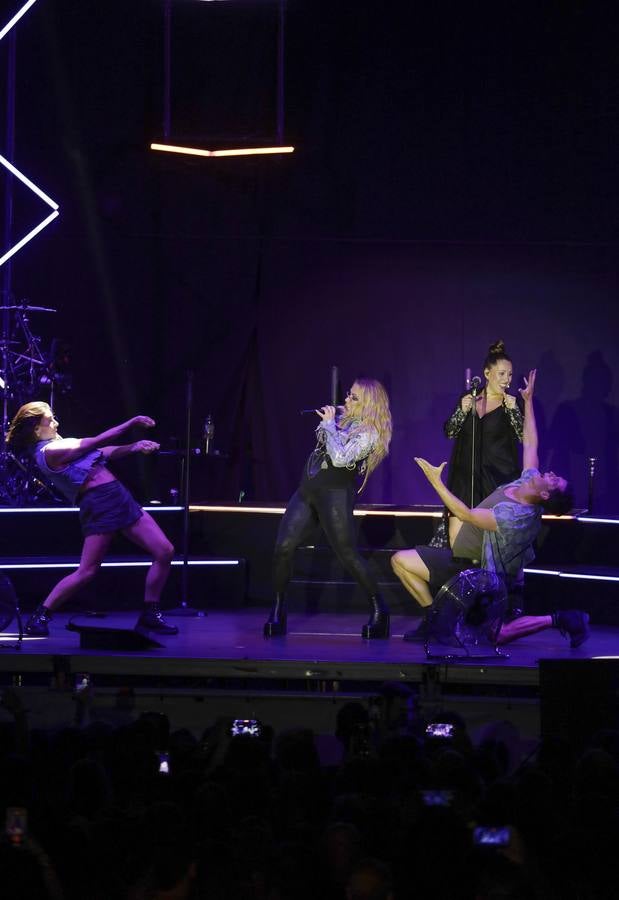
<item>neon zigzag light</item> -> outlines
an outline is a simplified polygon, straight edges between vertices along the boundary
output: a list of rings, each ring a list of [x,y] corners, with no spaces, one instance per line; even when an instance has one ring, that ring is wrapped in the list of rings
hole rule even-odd
[[[0,41],[10,31],[17,22],[37,0],[28,0],[21,8],[9,21],[0,32]]]
[[[51,213],[37,225],[16,244],[5,252],[0,258],[0,267],[59,215],[58,204],[50,198],[4,157],[0,153],[0,162],[9,172],[20,180],[26,187],[32,191],[52,209]],[[0,31],[0,41],[4,38],[20,19],[37,0],[28,0]]]

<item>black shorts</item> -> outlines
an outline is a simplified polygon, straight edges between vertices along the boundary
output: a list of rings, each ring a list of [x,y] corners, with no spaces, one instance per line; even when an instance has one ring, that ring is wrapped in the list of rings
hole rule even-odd
[[[454,576],[467,569],[479,566],[479,563],[466,558],[454,557],[450,548],[434,547],[424,545],[414,547],[429,570],[430,576],[429,585],[433,600],[441,587]]]
[[[136,522],[143,514],[143,510],[124,486],[116,480],[86,490],[81,496],[79,502],[79,511],[81,528],[84,536],[110,533],[124,529]]]

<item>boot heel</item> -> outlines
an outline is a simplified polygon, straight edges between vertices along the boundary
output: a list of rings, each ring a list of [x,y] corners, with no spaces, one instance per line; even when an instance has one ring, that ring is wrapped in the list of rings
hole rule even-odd
[[[287,631],[287,618],[284,613],[278,620],[273,620],[269,619],[264,625],[263,632],[265,638],[277,637],[286,635]]]
[[[363,626],[361,634],[362,638],[367,640],[372,639],[385,639],[389,638],[390,632],[390,619],[389,614],[385,614],[377,621],[372,623],[368,623]]]
[[[362,627],[361,636],[364,639],[385,639],[389,637],[390,629],[390,617],[389,610],[381,595],[377,594],[369,597],[370,611],[370,617],[367,623]]]
[[[49,623],[52,617],[48,609],[41,604],[39,605],[29,618],[24,628],[24,633],[30,636],[41,637],[45,637],[49,636]]]
[[[263,633],[265,638],[284,636],[287,632],[287,618],[285,606],[285,596],[281,593],[276,593],[274,602],[269,617],[263,628]]]

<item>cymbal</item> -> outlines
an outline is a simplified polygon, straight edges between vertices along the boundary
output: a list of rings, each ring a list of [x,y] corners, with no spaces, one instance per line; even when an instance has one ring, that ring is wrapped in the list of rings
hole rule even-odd
[[[11,311],[18,310],[31,312],[33,311],[54,313],[58,311],[53,308],[49,308],[37,306],[27,305],[12,305],[10,306],[0,306],[0,312],[5,311]]]

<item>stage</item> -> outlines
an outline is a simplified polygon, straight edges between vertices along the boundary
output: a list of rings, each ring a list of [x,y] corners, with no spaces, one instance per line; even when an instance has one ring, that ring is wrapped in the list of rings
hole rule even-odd
[[[509,721],[518,729],[523,757],[534,748],[549,714],[541,676],[544,666],[565,664],[557,677],[572,709],[582,708],[583,681],[563,689],[565,673],[592,660],[613,655],[619,643],[619,628],[593,625],[589,641],[576,650],[553,628],[504,647],[508,657],[466,661],[427,659],[422,646],[403,642],[402,633],[420,620],[413,617],[394,615],[390,640],[366,642],[358,636],[363,617],[356,614],[290,615],[288,635],[265,641],[262,632],[266,609],[209,610],[208,615],[174,619],[179,628],[179,635],[157,638],[162,647],[127,651],[80,648],[80,635],[65,628],[74,614],[60,613],[53,617],[49,638],[25,638],[18,650],[11,647],[16,637],[5,631],[0,642],[0,683],[18,688],[32,728],[72,727],[95,721],[115,726],[133,721],[141,712],[164,712],[174,728],[186,727],[198,735],[222,718],[256,718],[279,730],[302,725],[315,731],[323,763],[337,762],[340,749],[334,737],[338,711],[351,700],[380,711],[380,721],[405,724],[419,719],[440,718],[443,709],[462,717],[473,740],[479,739],[491,722]],[[77,618],[100,628],[132,629],[137,618],[134,612],[108,612],[103,618]],[[75,691],[86,673],[91,684],[87,697]],[[565,728],[570,716],[563,714],[558,728]]]
[[[161,647],[132,646],[148,560],[125,541],[118,541],[94,582],[52,619],[49,638],[27,638],[16,648],[13,622],[0,636],[0,680],[4,686],[19,685],[27,694],[33,721],[45,726],[74,721],[75,678],[88,673],[96,690],[94,702],[97,716],[116,723],[152,707],[166,712],[173,723],[199,730],[219,717],[239,714],[262,719],[282,728],[301,721],[320,733],[332,732],[336,711],[351,698],[370,705],[378,697],[398,697],[405,716],[445,708],[460,711],[472,729],[492,720],[514,720],[528,740],[535,741],[540,734],[544,667],[562,666],[559,684],[581,665],[619,653],[619,573],[614,565],[618,519],[593,520],[585,515],[545,520],[534,565],[525,571],[525,612],[540,614],[563,608],[583,608],[591,617],[591,638],[576,650],[553,628],[502,647],[505,658],[486,650],[483,658],[462,658],[463,650],[432,644],[430,658],[422,645],[404,642],[401,636],[419,622],[420,610],[394,577],[388,561],[395,549],[429,541],[440,510],[415,507],[360,506],[356,511],[357,540],[393,612],[390,640],[362,641],[359,632],[368,615],[366,603],[319,535],[296,553],[294,578],[289,591],[288,635],[265,641],[262,631],[272,596],[270,576],[271,554],[283,506],[211,505],[191,506],[186,596],[197,615],[170,618],[179,628],[178,636],[153,636]],[[0,570],[14,586],[24,619],[65,571],[75,568],[81,543],[76,510],[64,508],[0,510],[4,539]],[[178,548],[182,545],[182,508],[148,507]],[[177,553],[163,600],[164,613],[182,600],[184,562]],[[112,629],[111,645],[81,646],[81,635],[66,628],[70,621],[89,628],[85,641],[92,638],[91,629]],[[582,693],[576,681],[574,700]]]
[[[446,659],[427,659],[423,646],[402,641],[402,634],[420,621],[415,617],[393,616],[392,634],[389,640],[363,641],[359,634],[363,618],[355,614],[290,615],[287,636],[266,640],[261,633],[267,610],[210,611],[207,615],[169,619],[179,626],[178,636],[152,636],[162,647],[125,650],[80,648],[80,635],[65,628],[71,618],[91,628],[132,630],[136,622],[136,613],[118,612],[90,618],[80,614],[57,613],[51,622],[49,638],[24,638],[20,648],[14,648],[15,633],[3,633],[0,667],[4,673],[51,673],[59,657],[63,657],[70,672],[89,672],[105,679],[109,676],[170,680],[196,679],[297,681],[344,682],[420,681],[429,666],[438,667],[437,676],[442,683],[485,687],[511,685],[536,687],[541,659],[589,659],[615,655],[619,644],[619,627],[592,626],[590,639],[575,651],[556,629],[549,629],[501,648],[508,658],[494,657],[455,659],[449,656],[455,649],[445,646]]]

